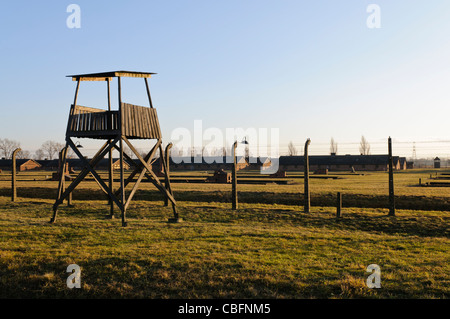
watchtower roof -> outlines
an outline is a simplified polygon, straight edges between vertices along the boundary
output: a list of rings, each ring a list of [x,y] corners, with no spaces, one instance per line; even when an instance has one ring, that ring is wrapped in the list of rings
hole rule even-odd
[[[83,74],[73,75],[69,75],[66,77],[72,77],[73,82],[78,80],[82,81],[104,81],[108,78],[117,77],[124,77],[145,78],[149,78],[154,74],[158,74],[156,73],[144,72],[130,71],[126,71],[123,70],[119,71],[115,71],[96,73]]]

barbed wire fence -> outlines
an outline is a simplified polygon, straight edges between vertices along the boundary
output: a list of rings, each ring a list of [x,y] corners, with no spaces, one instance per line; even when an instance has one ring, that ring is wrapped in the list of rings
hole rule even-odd
[[[438,157],[441,162],[441,167],[450,167],[450,140],[399,141],[393,139],[393,150],[394,156],[406,157],[407,161],[413,161],[416,168],[421,167],[429,167],[433,165],[434,158]],[[257,145],[249,148],[249,155],[255,157],[265,157],[288,156],[292,151],[288,147],[289,141],[276,146],[266,145]],[[360,141],[341,142],[337,141],[337,151],[336,155],[359,155],[359,151]],[[309,155],[330,155],[330,141],[316,141],[312,140],[309,150]],[[201,148],[188,151],[184,150],[184,154],[195,155],[202,154],[205,156],[217,156],[224,153],[224,149],[220,147],[211,147],[205,150]],[[384,154],[388,154],[387,143],[387,138],[385,142],[379,141],[370,142],[370,155]],[[297,152],[291,155],[303,156],[304,141],[294,140],[292,142]],[[93,156],[98,148],[88,145],[81,150],[88,157]],[[176,143],[171,153],[177,155],[181,154],[181,149],[177,149]],[[139,152],[144,153],[150,149],[150,147],[136,147]]]

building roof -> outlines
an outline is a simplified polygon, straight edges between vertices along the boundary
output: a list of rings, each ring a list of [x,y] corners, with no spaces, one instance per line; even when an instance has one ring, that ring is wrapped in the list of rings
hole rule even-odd
[[[233,164],[233,156],[203,156],[205,157],[199,156],[198,157],[192,156],[178,156],[170,155],[170,161],[169,165],[190,164],[194,165],[197,164],[207,165],[216,164],[229,164],[229,165]],[[237,156],[237,163],[245,163],[246,161],[244,156]],[[155,163],[159,164],[159,157]]]
[[[58,167],[59,165],[59,159],[53,159],[51,160],[37,160],[36,162],[40,163],[43,167],[52,168]],[[69,165],[69,167],[80,168],[84,167],[84,161],[78,158],[71,158],[73,159],[68,159],[66,160]],[[109,163],[109,158],[104,158],[98,162],[96,166],[97,167],[108,167]],[[120,158],[113,158],[113,163],[118,162]],[[127,159],[124,158],[124,162],[128,164],[130,164]],[[90,160],[89,158],[88,161]],[[134,160],[137,161],[139,160]]]
[[[72,80],[75,81],[79,79],[82,81],[103,81],[107,78],[118,77],[125,77],[146,78],[150,78],[153,74],[157,74],[157,73],[129,71],[119,70],[121,71],[115,71],[95,73],[83,74],[69,75],[66,77],[72,77]]]
[[[310,165],[388,165],[388,161],[389,157],[388,155],[324,155],[310,155],[309,158]],[[303,165],[304,161],[304,156],[280,156],[279,161],[279,165]],[[399,160],[399,156],[393,156],[394,163],[397,163]]]
[[[271,158],[269,157],[250,157],[248,161],[249,163],[250,164],[255,165],[259,165],[270,164],[271,162]]]
[[[0,159],[0,167],[12,167],[12,159]],[[43,165],[37,161],[36,161],[32,159],[16,159],[16,165],[19,166],[29,161],[35,162],[36,164]]]

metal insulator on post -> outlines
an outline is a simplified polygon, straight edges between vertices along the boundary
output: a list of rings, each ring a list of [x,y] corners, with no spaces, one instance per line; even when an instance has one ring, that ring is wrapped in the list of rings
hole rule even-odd
[[[304,154],[304,212],[309,214],[310,210],[310,200],[309,179],[309,165],[308,146],[310,145],[311,139],[310,141],[309,137],[305,143]]]

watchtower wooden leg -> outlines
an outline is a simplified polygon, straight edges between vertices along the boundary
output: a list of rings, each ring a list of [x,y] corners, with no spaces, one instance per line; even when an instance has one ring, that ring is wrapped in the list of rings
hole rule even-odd
[[[109,177],[109,185],[110,191],[114,193],[114,188],[113,184],[114,180],[113,173],[113,161],[112,148],[109,152],[109,163],[108,167],[109,173],[108,179]],[[110,83],[110,78],[106,78],[107,86],[107,93],[108,107],[108,111],[111,111],[111,104]],[[110,206],[110,211],[109,218],[113,219],[114,217],[114,204],[113,199],[109,198],[108,202]],[[111,143],[111,140],[108,140],[109,143]],[[107,128],[111,130],[112,127]]]
[[[60,180],[62,181],[62,190],[61,194],[64,192],[66,183],[65,184],[65,179],[66,167],[68,166],[67,159],[68,149],[68,145],[67,145],[60,151],[59,156],[60,166],[59,168],[62,175]],[[69,207],[73,207],[72,200],[72,191],[67,198],[67,203]]]
[[[68,142],[66,142],[66,146],[61,150],[59,154],[60,156],[60,165],[61,175],[59,179],[57,197],[56,201],[58,202],[61,198],[65,189],[65,177],[64,170],[66,163],[66,159],[68,147]],[[50,223],[54,223],[56,222],[57,214],[57,206],[55,207],[54,205],[53,210],[53,216],[50,221]]]
[[[113,161],[112,148],[109,152],[109,162],[108,169],[109,187],[112,193],[113,192],[114,194],[114,187],[113,183],[114,183]],[[108,202],[110,206],[110,211],[109,218],[113,219],[114,217],[114,201],[109,198]],[[111,142],[111,140],[108,141]]]
[[[165,186],[168,191],[173,195],[171,188],[170,181],[170,170],[169,172],[170,166],[169,162],[170,160],[170,150],[173,145],[174,144],[170,143],[166,146],[164,157],[165,157],[164,160],[165,165],[164,169],[165,179]],[[168,198],[166,195],[164,201],[164,206],[168,206]],[[162,154],[162,149],[161,152]]]
[[[160,148],[161,160],[165,174],[165,188],[166,192],[165,197],[165,206],[168,206],[169,194],[173,197],[173,195],[170,183],[169,173],[168,158],[168,153],[169,151],[166,147],[166,154],[164,155],[161,145]],[[174,201],[172,201],[172,207],[174,215],[174,219],[169,219],[169,222],[178,222],[179,218],[176,205]],[[169,145],[168,148],[170,149]]]
[[[119,142],[120,144],[120,173],[120,185],[121,189],[120,200],[122,204],[121,211],[122,222],[122,226],[125,227],[127,226],[126,215],[126,209],[125,204],[126,200],[125,195],[124,174],[123,159],[124,161],[123,142],[123,137],[122,136]]]

